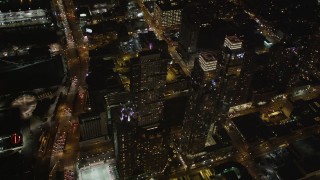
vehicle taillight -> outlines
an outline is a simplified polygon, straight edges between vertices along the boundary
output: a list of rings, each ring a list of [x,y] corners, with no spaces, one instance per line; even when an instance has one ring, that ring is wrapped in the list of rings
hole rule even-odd
[[[11,135],[11,143],[15,145],[19,144],[20,142],[21,144],[21,136],[15,133]]]

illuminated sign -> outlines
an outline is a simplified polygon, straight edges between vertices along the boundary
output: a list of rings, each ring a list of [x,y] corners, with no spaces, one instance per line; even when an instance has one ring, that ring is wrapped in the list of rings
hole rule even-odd
[[[11,143],[15,145],[20,143],[21,141],[21,136],[20,136],[16,134],[12,134],[11,139]]]

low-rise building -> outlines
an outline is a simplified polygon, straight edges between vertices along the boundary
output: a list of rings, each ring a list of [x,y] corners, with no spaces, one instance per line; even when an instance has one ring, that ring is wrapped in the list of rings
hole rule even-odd
[[[106,140],[107,131],[107,127],[106,118],[103,114],[95,113],[89,112],[91,113],[84,113],[79,115],[80,133],[80,146],[85,146],[91,144],[90,142],[95,142],[96,139]]]

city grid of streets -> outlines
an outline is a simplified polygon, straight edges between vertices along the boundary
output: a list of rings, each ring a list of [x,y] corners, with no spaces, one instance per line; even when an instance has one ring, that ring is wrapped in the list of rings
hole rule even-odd
[[[46,170],[40,171],[47,166],[41,166],[50,160],[49,176],[53,178],[56,171],[62,170],[65,171],[70,170],[76,172],[77,168],[76,166],[79,158],[79,139],[80,135],[78,121],[78,115],[84,112],[85,100],[78,95],[80,91],[86,93],[87,84],[85,80],[88,69],[88,63],[89,59],[88,48],[74,12],[75,8],[72,0],[54,0],[53,2],[56,13],[61,24],[67,39],[67,46],[63,52],[65,56],[68,67],[69,87],[61,87],[59,91],[65,93],[66,97],[57,105],[56,118],[56,123],[52,125],[50,132],[45,136],[49,139],[43,152],[39,152],[36,167],[40,169],[36,176],[38,179],[44,179]],[[221,164],[233,160],[242,163],[249,171],[252,176],[257,180],[259,172],[254,162],[254,158],[273,151],[280,147],[286,147],[291,143],[299,139],[302,139],[313,134],[319,134],[320,127],[318,126],[303,129],[296,133],[262,142],[253,146],[243,141],[240,137],[239,133],[233,123],[227,121],[224,125],[231,139],[234,146],[238,151],[229,157],[222,159],[215,157],[197,163],[187,167],[182,167],[173,173],[172,177],[179,177],[187,173],[196,172],[207,167]],[[157,26],[154,20],[147,9],[141,1],[137,1],[140,7],[148,24],[154,31],[159,39],[165,39],[168,43],[168,48],[173,60],[180,65],[185,73],[190,76],[190,71],[192,67],[184,62],[170,41],[163,34],[164,29]],[[53,147],[59,136],[65,132],[65,149],[61,152],[54,152]],[[273,33],[269,32],[265,25],[261,24],[261,33],[268,37],[274,41],[278,40]],[[114,158],[111,141],[107,150],[99,149],[93,156],[100,153],[105,152],[109,153],[110,161]],[[269,109],[275,108],[283,103],[281,100],[273,103]],[[257,17],[252,13],[246,12],[253,18],[258,21]],[[88,174],[84,175],[86,169],[82,169],[80,174],[83,176],[89,176]],[[101,175],[91,174],[90,177],[97,177]],[[75,100],[76,104],[72,110],[70,110]],[[263,22],[261,19],[259,22]]]

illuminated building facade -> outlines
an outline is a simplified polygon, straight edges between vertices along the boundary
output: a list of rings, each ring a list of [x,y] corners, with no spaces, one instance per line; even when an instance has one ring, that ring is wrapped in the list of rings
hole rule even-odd
[[[198,59],[195,63],[194,68],[192,74],[192,85],[190,97],[186,112],[182,130],[182,135],[180,139],[180,146],[183,152],[185,152],[188,158],[194,158],[201,155],[205,151],[206,143],[211,124],[214,122],[215,115],[217,110],[215,98],[219,97],[218,92],[218,78],[217,74],[218,70],[218,59],[222,59],[220,58],[218,53],[212,52],[204,52],[200,54]]]
[[[226,36],[224,43],[224,47],[228,47],[231,50],[241,49],[242,47],[242,41],[236,36]]]
[[[162,57],[162,53],[158,50],[147,50],[145,51],[140,51],[138,57],[130,59],[131,77],[130,86],[132,101],[132,108],[122,108],[120,117],[120,121],[116,123],[115,142],[118,166],[121,175],[124,179],[144,173],[148,173],[161,172],[166,164],[168,157],[168,137],[166,137],[167,131],[160,126],[163,118],[163,113],[164,93],[166,80],[167,60]]]
[[[134,113],[132,108],[130,107],[122,106],[120,112],[120,119],[115,122],[114,139],[115,151],[117,166],[119,173],[121,178],[130,177],[134,174],[135,167],[135,160],[136,138],[136,120],[134,117]]]
[[[240,78],[240,76],[244,61],[244,51],[242,47],[242,42],[238,37],[234,35],[235,36],[227,36],[225,37],[224,46],[222,53],[223,58],[222,69],[221,67],[223,77],[222,78],[221,92],[224,94],[221,99],[223,104],[226,105],[226,110],[229,108],[227,107],[236,103],[236,96],[239,95],[238,87]]]
[[[209,81],[213,79],[215,74],[214,72],[216,71],[217,67],[218,59],[217,61],[218,56],[216,53],[214,57],[214,55],[213,52],[203,52],[199,54],[199,64],[201,68],[203,73],[204,73],[203,78],[204,81]]]
[[[181,20],[181,13],[183,6],[174,2],[176,3],[168,4],[163,4],[155,3],[155,8],[154,13],[157,25],[160,26],[165,27],[169,27],[179,25]]]
[[[121,178],[124,179],[129,179],[143,173],[148,173],[161,172],[165,166],[167,162],[168,154],[168,139],[170,138],[165,135],[169,134],[163,128],[155,126],[156,127],[146,128],[137,126],[138,114],[134,112],[132,107],[123,106],[120,111],[120,119],[115,122],[114,141],[116,158],[118,170]]]
[[[155,126],[157,127],[152,127],[146,128],[142,127],[138,127],[137,132],[137,143],[136,152],[137,150],[136,159],[136,164],[139,169],[140,173],[151,173],[158,172],[158,173],[163,171],[168,160],[168,149],[169,139],[167,130],[163,128],[159,127]]]
[[[139,113],[138,126],[153,126],[157,124],[162,121],[163,101],[164,101],[163,97],[165,85],[167,65],[167,61],[161,57],[161,53],[157,50],[150,50],[146,51],[142,51],[139,53],[139,57],[130,60],[131,64],[131,81],[130,79],[131,87],[130,85],[134,105],[138,113]]]
[[[167,159],[167,144],[165,136],[166,131],[161,128],[160,124],[163,119],[164,96],[167,68],[167,59],[162,58],[160,50],[149,50],[147,51],[141,51],[137,59],[131,59],[131,71],[132,75],[131,80],[131,91],[133,98],[133,104],[134,104],[138,114],[138,123],[136,164],[142,173],[159,172],[164,167],[164,163]]]

